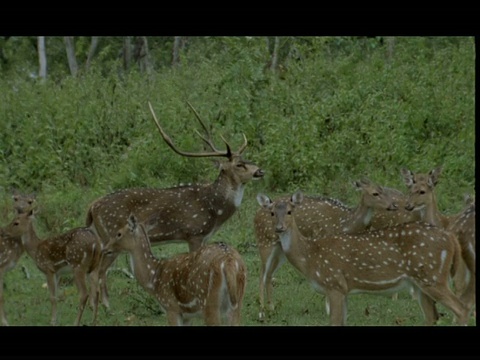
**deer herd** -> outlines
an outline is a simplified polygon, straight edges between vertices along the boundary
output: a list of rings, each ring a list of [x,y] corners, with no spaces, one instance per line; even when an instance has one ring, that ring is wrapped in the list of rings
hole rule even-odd
[[[36,201],[34,193],[27,195],[14,191],[14,219],[0,230],[0,317],[3,325],[8,325],[4,300],[4,273],[14,268],[25,251],[46,278],[51,304],[51,325],[57,324],[57,293],[59,277],[67,270],[71,269],[79,297],[78,313],[74,324],[79,325],[88,301],[93,310],[93,324],[96,324],[99,304],[109,309],[107,271],[121,252],[129,254],[134,277],[143,288],[157,300],[170,325],[188,325],[195,316],[201,318],[206,325],[242,325],[241,315],[247,282],[247,267],[239,251],[224,242],[207,242],[241,205],[246,183],[264,177],[264,170],[241,156],[247,146],[247,137],[236,152],[222,136],[226,150],[218,150],[207,127],[193,107],[187,102],[206,134],[196,133],[206,144],[205,151],[194,153],[180,150],[162,128],[150,103],[148,105],[154,121],[164,141],[177,154],[187,157],[224,157],[224,162],[217,162],[219,174],[213,183],[187,185],[165,188],[129,188],[105,195],[92,203],[87,212],[85,226],[43,239],[36,236],[35,223]],[[404,288],[411,289],[418,300],[426,325],[434,325],[440,317],[435,304],[440,303],[454,314],[456,325],[467,325],[475,306],[475,198],[467,197],[464,211],[448,217],[439,211],[435,191],[442,169],[438,167],[427,173],[415,173],[407,169],[400,169],[408,193],[381,186],[364,177],[352,185],[361,193],[358,205],[350,207],[335,199],[305,194],[301,191],[274,199],[260,192],[256,197],[259,207],[253,219],[254,231],[261,264],[258,292],[259,306],[259,321],[266,321],[267,313],[274,310],[272,276],[286,260],[310,283],[313,289],[325,296],[330,325],[347,325],[347,298],[350,294],[365,293],[376,294],[397,292]],[[188,244],[189,251],[164,259],[157,258],[152,252],[151,246],[182,240]]]

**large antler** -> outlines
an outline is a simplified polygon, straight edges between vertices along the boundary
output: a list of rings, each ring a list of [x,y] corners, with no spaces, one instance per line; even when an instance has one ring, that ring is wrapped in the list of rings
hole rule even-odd
[[[213,144],[211,135],[207,127],[191,104],[187,100],[187,104],[194,113],[195,116],[200,123],[207,135],[208,139],[204,137],[196,130],[197,135],[212,149],[212,152],[195,153],[187,152],[180,150],[176,147],[171,139],[164,131],[160,125],[150,102],[148,102],[149,107],[156,125],[165,141],[173,151],[180,155],[190,157],[211,157],[218,156],[230,158],[233,154],[231,150],[230,146],[225,139],[221,136],[222,140],[223,140],[227,147],[227,151],[221,151],[215,148],[214,144]],[[244,133],[244,143],[239,149],[236,154],[240,155],[245,149],[247,145],[247,139]]]

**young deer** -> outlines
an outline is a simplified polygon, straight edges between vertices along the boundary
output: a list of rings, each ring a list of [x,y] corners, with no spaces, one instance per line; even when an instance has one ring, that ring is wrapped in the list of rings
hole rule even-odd
[[[136,279],[144,289],[155,297],[166,314],[169,325],[188,325],[192,317],[202,316],[206,325],[222,325],[222,317],[226,317],[226,325],[240,325],[242,304],[246,286],[247,276],[247,270],[244,262],[238,251],[222,242],[207,244],[192,252],[177,255],[168,259],[157,259],[152,253],[148,234],[144,225],[138,222],[136,216],[132,215],[127,218],[127,224],[117,232],[116,237],[111,239],[104,249],[104,253],[127,251],[130,255]]]
[[[15,215],[26,212],[35,207],[36,203],[36,197],[35,193],[27,194],[20,193],[17,189],[13,189],[12,191],[13,193],[12,198],[13,196],[14,204],[14,209]]]
[[[8,323],[4,309],[4,299],[3,295],[4,287],[4,277],[6,273],[14,268],[24,251],[21,238],[21,234],[18,230],[18,227],[14,219],[10,224],[0,229],[0,314],[2,325],[8,326]],[[35,205],[35,194],[23,195],[15,189],[13,190],[14,210],[15,214],[19,214],[24,213],[32,209]],[[25,267],[24,270],[28,278],[28,272]]]
[[[2,325],[7,326],[9,325],[4,310],[4,299],[3,295],[4,287],[4,279],[5,273],[13,269],[16,265],[24,250],[21,239],[21,234],[18,230],[18,227],[14,220],[8,225],[0,229],[0,313]]]
[[[356,181],[352,184],[361,192],[360,202],[356,208],[349,208],[337,200],[316,196],[305,196],[303,202],[296,208],[296,222],[301,233],[307,237],[322,237],[338,233],[356,233],[361,232],[369,228],[372,219],[377,211],[382,211],[395,213],[397,209],[396,202],[400,197],[397,190],[384,188],[365,178],[360,181]],[[261,264],[259,292],[260,311],[259,316],[260,321],[265,318],[265,308],[264,295],[266,290],[267,307],[272,312],[274,308],[272,278],[277,269],[284,263],[285,257],[278,239],[278,234],[275,230],[275,220],[268,209],[262,207],[257,212],[254,219],[254,227],[258,249],[260,254]],[[289,197],[283,197],[275,201],[287,200]],[[384,220],[388,218],[383,215]],[[381,221],[377,221],[378,226]]]
[[[46,275],[52,308],[51,319],[51,325],[57,324],[57,296],[58,278],[64,270],[72,269],[74,274],[74,281],[80,296],[80,303],[75,325],[79,325],[88,297],[86,281],[87,275],[90,275],[91,302],[94,308],[94,316],[93,323],[96,323],[98,303],[98,267],[101,255],[101,244],[95,233],[88,228],[76,228],[59,235],[42,240],[37,237],[33,224],[34,215],[32,209],[27,213],[21,213],[14,219],[14,223],[17,228],[17,234],[20,233],[24,248],[35,262],[38,268]]]
[[[124,189],[100,198],[91,205],[87,215],[86,226],[91,227],[99,236],[103,244],[107,243],[125,223],[130,214],[134,213],[139,222],[144,222],[152,245],[174,241],[187,241],[190,251],[196,250],[203,244],[234,214],[241,204],[244,192],[245,185],[253,179],[261,179],[264,175],[264,171],[254,164],[243,159],[241,155],[247,145],[247,140],[244,135],[244,144],[236,151],[232,151],[230,145],[222,138],[226,145],[226,151],[221,151],[216,149],[207,128],[191,105],[189,104],[195,115],[207,134],[208,138],[204,138],[197,132],[212,151],[193,153],[187,152],[177,149],[173,142],[160,126],[152,107],[149,102],[150,110],[157,127],[164,140],[173,151],[180,155],[188,157],[223,157],[228,160],[219,164],[220,172],[216,180],[210,184],[197,184],[160,189],[142,188]],[[108,309],[109,305],[106,284],[106,272],[119,253],[111,252],[103,257],[100,272],[102,302]]]
[[[257,196],[259,204],[270,211],[275,221],[275,230],[278,234],[281,247],[290,263],[308,279],[316,291],[326,295],[330,305],[330,325],[345,325],[347,315],[346,300],[348,295],[365,292],[374,294],[389,291],[396,291],[407,284],[411,284],[419,289],[420,301],[427,325],[433,324],[435,320],[431,299],[440,302],[454,313],[459,324],[466,325],[468,318],[468,311],[464,305],[449,289],[448,278],[454,257],[459,257],[456,241],[451,234],[431,225],[416,222],[399,225],[354,235],[340,233],[323,237],[307,238],[301,234],[294,215],[296,207],[303,202],[302,192],[296,192],[290,199],[272,202],[268,196],[261,194]]]
[[[405,206],[406,210],[415,210],[420,211],[422,220],[432,225],[438,226],[451,232],[456,236],[461,247],[462,258],[469,275],[469,280],[466,288],[463,283],[463,279],[454,276],[456,290],[465,288],[461,293],[461,298],[467,305],[470,309],[474,306],[475,300],[475,257],[474,238],[475,216],[475,207],[473,203],[473,209],[467,208],[466,214],[462,213],[452,216],[443,215],[438,209],[436,196],[434,190],[442,171],[442,167],[438,167],[425,174],[416,174],[407,169],[402,169],[402,173],[406,184],[409,189],[409,193],[407,202]],[[456,222],[455,219],[461,219]]]

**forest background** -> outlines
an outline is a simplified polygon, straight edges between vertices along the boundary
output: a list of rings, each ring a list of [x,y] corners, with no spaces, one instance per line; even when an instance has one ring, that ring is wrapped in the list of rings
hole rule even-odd
[[[89,204],[106,193],[129,187],[169,187],[181,183],[213,181],[218,172],[208,159],[184,158],[171,151],[162,140],[152,120],[147,101],[151,102],[160,121],[180,149],[199,152],[203,145],[193,129],[200,129],[186,103],[190,102],[209,125],[220,148],[222,134],[236,149],[242,142],[242,132],[249,141],[244,157],[266,170],[265,179],[247,185],[241,209],[211,240],[226,240],[242,252],[249,267],[249,284],[244,319],[246,325],[256,325],[259,259],[253,232],[253,218],[258,206],[254,197],[260,191],[273,197],[300,189],[309,194],[319,194],[338,199],[354,207],[359,197],[350,183],[365,176],[382,185],[406,191],[399,171],[403,166],[415,172],[427,172],[437,166],[443,166],[443,173],[436,189],[440,211],[449,214],[458,212],[464,207],[463,194],[475,192],[475,41],[473,37],[416,37],[412,36],[368,37],[359,36],[289,37],[238,36],[116,37],[43,37],[13,36],[0,38],[0,198],[1,226],[12,219],[11,198],[13,187],[24,193],[36,192],[38,205],[37,226],[39,236],[53,235],[84,224]],[[47,291],[41,287],[44,279],[27,257],[23,261],[31,275],[30,280],[14,281],[24,276],[20,266],[7,275],[7,287],[18,286],[14,295],[6,293],[6,309],[12,324],[48,324],[49,305]],[[328,320],[318,295],[287,265],[278,272],[278,281],[285,294],[303,290],[315,309],[304,312],[311,305],[290,303],[279,293],[280,306],[269,324],[326,324]],[[120,273],[111,272],[113,296],[130,291],[135,294],[115,319],[105,318],[105,324],[155,325],[164,319],[151,299]],[[382,324],[421,324],[421,311],[406,294],[402,310],[376,319]],[[25,301],[40,293],[45,313],[27,309]],[[161,257],[185,250],[187,245],[155,247]],[[71,324],[75,315],[76,295],[73,285],[66,301],[71,301]],[[349,323],[363,324],[361,313],[356,320],[349,319]],[[121,258],[117,267],[126,267],[126,259]],[[401,315],[411,306],[411,317]],[[384,306],[397,308],[386,298]],[[285,310],[291,306],[297,317]]]

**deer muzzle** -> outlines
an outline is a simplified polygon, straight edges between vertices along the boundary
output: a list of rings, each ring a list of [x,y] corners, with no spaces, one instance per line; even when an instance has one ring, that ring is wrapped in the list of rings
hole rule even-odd
[[[257,169],[253,175],[253,178],[258,178],[256,179],[262,178],[265,174],[264,170],[262,169],[258,169],[258,171]]]
[[[389,211],[393,211],[398,210],[398,205],[395,203],[391,203],[390,206],[387,207],[388,212]]]

